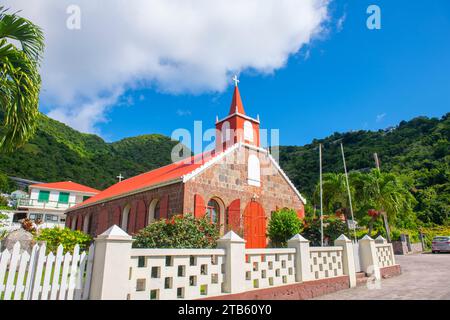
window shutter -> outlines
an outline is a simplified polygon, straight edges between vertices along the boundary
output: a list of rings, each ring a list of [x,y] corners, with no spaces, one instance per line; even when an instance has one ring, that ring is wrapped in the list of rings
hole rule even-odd
[[[194,199],[194,217],[197,218],[203,218],[206,212],[206,208],[204,200],[199,194],[195,194]]]
[[[160,218],[165,219],[169,218],[168,217],[169,198],[169,197],[170,196],[166,195],[162,197],[160,201]]]
[[[48,191],[40,190],[39,193],[38,198],[38,202],[48,202],[49,200],[50,191]]]
[[[302,219],[302,217],[303,219],[305,215],[304,208],[299,209],[297,210],[297,214],[298,218]]]
[[[59,195],[58,202],[60,203],[67,204],[69,201],[69,196],[70,194],[66,192],[60,192]]]
[[[82,230],[83,220],[83,216],[81,215],[79,215],[77,219],[77,223],[76,230]]]
[[[228,218],[227,225],[228,231],[232,230],[237,233],[239,233],[241,225],[241,220],[240,203],[240,199],[236,199],[228,206],[227,210],[227,214]]]

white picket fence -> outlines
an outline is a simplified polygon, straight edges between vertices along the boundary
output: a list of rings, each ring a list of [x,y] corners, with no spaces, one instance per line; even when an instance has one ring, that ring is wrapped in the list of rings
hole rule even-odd
[[[89,292],[92,274],[92,270],[94,255],[94,244],[90,246],[88,253],[84,251],[80,254],[78,245],[75,246],[72,254],[67,251],[64,255],[62,245],[59,246],[55,256],[52,252],[46,255],[46,245],[35,245],[32,249],[30,255],[27,251],[20,252],[20,244],[17,242],[14,246],[12,252],[5,250],[0,253],[0,300],[87,300],[89,297]]]

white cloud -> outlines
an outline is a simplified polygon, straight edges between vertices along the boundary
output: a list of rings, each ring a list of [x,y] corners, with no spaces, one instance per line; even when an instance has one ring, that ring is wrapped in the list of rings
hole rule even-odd
[[[378,114],[376,117],[376,121],[377,123],[383,121],[384,117],[385,119],[386,113],[381,113],[383,114]]]
[[[328,0],[136,0],[132,1],[120,0],[101,1],[97,0],[4,0],[6,6],[15,11],[22,10],[21,14],[43,27],[46,38],[46,50],[42,70],[43,83],[42,102],[50,110],[49,115],[67,123],[82,131],[95,132],[95,124],[106,120],[106,112],[127,89],[154,86],[157,90],[172,93],[222,92],[230,82],[228,77],[232,73],[249,69],[264,73],[271,73],[285,65],[289,57],[323,31],[323,22],[327,20]],[[81,30],[69,30],[66,26],[67,6],[77,4],[81,10]]]

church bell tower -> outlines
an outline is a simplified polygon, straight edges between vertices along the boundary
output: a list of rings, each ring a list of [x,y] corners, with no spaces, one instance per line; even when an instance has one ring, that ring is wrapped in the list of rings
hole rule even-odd
[[[239,81],[236,75],[233,79],[235,84],[233,96],[228,116],[227,116],[221,120],[216,120],[216,150],[219,151],[224,150],[233,145],[240,142],[259,147],[260,145],[260,125],[259,116],[255,119],[248,116],[245,113],[238,85]]]

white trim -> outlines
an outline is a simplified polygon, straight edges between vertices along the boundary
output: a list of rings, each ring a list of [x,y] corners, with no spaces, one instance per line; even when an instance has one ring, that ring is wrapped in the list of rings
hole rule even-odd
[[[202,165],[196,169],[189,173],[183,176],[182,177],[183,184],[184,183],[188,181],[196,176],[205,170],[210,167],[218,161],[226,156],[236,149],[241,146],[241,143],[237,143],[223,151],[218,155],[213,157],[212,159],[206,162]]]
[[[267,152],[267,153],[269,157],[277,168],[283,177],[288,183],[300,199],[302,200],[303,204],[306,204],[306,200],[300,193],[296,188],[284,171],[283,171],[279,165],[269,152]]]
[[[216,123],[220,123],[230,118],[235,116],[239,116],[243,118],[254,122],[259,124],[260,122],[259,120],[252,118],[244,114],[238,113],[240,112],[236,112],[232,114],[231,114],[220,120]]]
[[[41,190],[51,190],[61,192],[66,192],[79,194],[86,195],[96,195],[103,191],[93,192],[91,192],[67,189],[56,188],[44,187],[31,187],[31,186],[29,187],[30,191],[34,189]]]
[[[183,176],[183,183],[185,183],[196,176],[200,174],[205,170],[213,165],[221,159],[235,150],[241,147],[241,146],[249,148],[259,152],[267,154],[269,158],[275,166],[282,176],[294,191],[304,204],[306,204],[306,200],[300,193],[296,188],[289,178],[269,152],[269,151],[263,148],[252,145],[245,143],[239,142],[224,151],[220,154],[196,169],[190,173]]]

